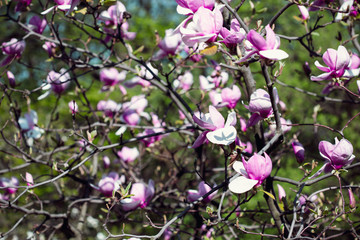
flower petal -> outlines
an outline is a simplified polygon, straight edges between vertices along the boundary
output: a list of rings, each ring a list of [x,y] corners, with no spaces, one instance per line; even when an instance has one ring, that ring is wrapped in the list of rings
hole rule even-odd
[[[211,142],[215,144],[226,145],[228,145],[235,141],[237,132],[235,128],[232,126],[228,126],[230,127],[221,128],[211,132],[209,132],[206,134],[206,138]]]
[[[285,51],[278,49],[272,49],[270,50],[264,50],[259,52],[259,55],[265,58],[273,60],[281,60],[289,57],[289,56]]]
[[[229,190],[235,193],[239,194],[244,193],[252,189],[258,182],[259,181],[255,180],[249,179],[243,176],[241,176],[236,178],[229,183]]]

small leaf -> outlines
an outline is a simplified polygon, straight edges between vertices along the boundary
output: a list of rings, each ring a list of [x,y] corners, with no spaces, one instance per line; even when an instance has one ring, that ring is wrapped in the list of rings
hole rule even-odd
[[[274,195],[264,190],[259,190],[261,191],[268,195],[268,196],[274,200],[275,200],[275,199]]]
[[[144,45],[141,46],[134,51],[133,54],[136,55],[137,53],[141,53],[144,49]]]
[[[80,13],[84,15],[87,13],[87,8],[85,8],[87,7],[83,8],[79,10],[75,11],[75,13]]]
[[[108,213],[108,210],[104,208],[101,208],[101,212],[102,211],[106,213]]]
[[[201,55],[214,56],[212,55],[216,54],[218,47],[217,45],[211,45],[202,50],[200,52]]]

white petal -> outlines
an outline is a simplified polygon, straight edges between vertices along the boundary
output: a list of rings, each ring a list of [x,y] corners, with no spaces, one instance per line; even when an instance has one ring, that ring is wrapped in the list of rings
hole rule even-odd
[[[260,51],[259,54],[263,57],[273,60],[281,60],[289,57],[289,56],[285,51],[277,49],[271,49],[273,50],[268,50]]]
[[[177,9],[177,13],[182,15],[186,15],[193,14],[193,13],[190,9],[182,7],[179,5],[178,4],[176,11]]]
[[[230,127],[224,127],[208,133],[207,134],[206,136],[209,141],[215,144],[228,145],[235,141],[237,132],[235,128],[232,126],[228,126]]]
[[[245,176],[247,176],[247,173],[243,164],[241,161],[236,161],[232,164],[234,165],[232,166],[235,171]]]
[[[225,124],[225,127],[231,126],[235,126],[236,124],[236,114],[235,112],[231,112],[228,116]]]
[[[45,15],[50,12],[54,9],[54,5],[53,7],[51,7],[48,9],[42,12],[41,11],[41,15]]]
[[[37,100],[41,100],[45,98],[50,95],[51,91],[46,91],[46,92],[38,97]]]
[[[120,127],[116,132],[115,135],[118,136],[122,135],[126,130],[128,128],[125,126]]]
[[[239,194],[244,193],[252,189],[258,182],[258,180],[249,179],[243,176],[239,176],[241,177],[236,178],[232,181],[229,184],[229,190],[235,193]]]

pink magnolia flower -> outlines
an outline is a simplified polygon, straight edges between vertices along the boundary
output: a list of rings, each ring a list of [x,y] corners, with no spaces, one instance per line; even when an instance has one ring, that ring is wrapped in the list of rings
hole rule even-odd
[[[19,126],[25,137],[29,146],[32,146],[33,142],[33,139],[39,139],[44,132],[45,131],[37,126],[38,118],[37,113],[32,110],[28,113],[24,114],[24,117],[20,117],[18,121]]]
[[[129,26],[128,23],[124,21],[124,14],[126,11],[126,7],[120,1],[116,1],[116,4],[109,7],[108,10],[101,12],[100,16],[98,18],[100,21],[104,22],[106,27],[104,29],[105,32],[111,35],[112,35],[116,34],[118,30],[118,26],[121,25],[121,37],[126,40],[131,40],[135,38],[136,34],[137,33],[129,32],[128,31]],[[106,39],[105,40],[106,42],[110,40],[112,37],[108,35]]]
[[[139,207],[144,208],[148,206],[155,193],[155,189],[153,180],[149,180],[148,185],[147,187],[144,183],[134,183],[131,188],[130,195],[134,195],[129,198],[124,199],[120,201],[122,207],[125,211],[129,211],[134,210]]]
[[[33,186],[34,184],[33,177],[30,173],[26,172],[25,179],[27,183],[28,186]]]
[[[301,164],[304,161],[305,157],[305,150],[303,146],[300,142],[296,141],[292,142],[292,145],[293,149],[297,162]]]
[[[249,111],[253,113],[249,120],[248,119],[247,127],[249,127],[253,126],[259,122],[260,120],[265,119],[269,117],[273,114],[272,104],[271,103],[270,96],[265,90],[261,89],[257,89],[254,93],[251,94],[250,99],[249,106],[245,106]],[[278,102],[279,101],[278,96],[276,89],[274,89],[274,97],[276,98],[276,102]]]
[[[136,147],[132,148],[130,148],[125,146],[120,150],[122,151],[118,151],[117,154],[120,159],[126,163],[128,163],[132,162],[139,156],[139,152],[137,148]]]
[[[118,112],[120,108],[118,104],[114,101],[113,100],[109,100],[105,101],[106,100],[102,100],[98,102],[97,106],[97,110],[102,111],[103,111],[106,117],[113,118],[116,113],[117,112]]]
[[[187,71],[183,74],[185,75],[180,75],[173,83],[175,88],[179,88],[178,87],[184,90],[184,91],[188,91],[191,87],[194,81],[193,80],[193,76],[191,72],[189,71]]]
[[[201,181],[198,186],[198,190],[195,190],[191,189],[187,191],[187,199],[189,202],[193,202],[197,200],[201,197],[207,193],[211,190],[211,187],[208,185],[203,181]],[[211,201],[214,197],[216,195],[217,191],[215,191],[208,196],[202,200],[202,202],[207,203]]]
[[[191,15],[197,12],[200,7],[206,8],[207,9],[212,10],[215,4],[215,0],[174,0],[178,3],[177,10],[178,13],[184,15]]]
[[[100,75],[100,81],[103,82],[104,86],[113,86],[125,80],[126,76],[126,71],[122,71],[119,73],[116,68],[108,68],[110,69],[105,69],[101,70]]]
[[[41,13],[43,15],[50,13],[54,8],[58,9],[62,11],[66,11],[66,13],[67,15],[73,11],[80,2],[80,0],[54,0],[56,5],[51,7],[50,8],[46,10]]]
[[[311,76],[311,80],[314,81],[318,81],[329,80],[333,78],[348,77],[352,77],[352,76],[351,72],[347,71],[346,71],[350,63],[350,56],[348,52],[345,47],[340,45],[337,50],[330,48],[323,54],[323,60],[327,67],[326,67],[322,65],[317,61],[315,63],[316,67],[322,71],[326,72],[317,76]]]
[[[242,62],[244,61],[250,57],[255,54],[257,54],[262,58],[264,58],[272,60],[281,60],[286,58],[289,56],[285,51],[281,50],[278,49],[280,45],[280,41],[279,37],[276,36],[274,32],[268,24],[265,28],[266,32],[266,39],[254,30],[250,30],[248,34],[247,35],[247,39],[251,44],[251,48],[249,53],[243,58],[238,62]]]
[[[129,88],[132,88],[136,86],[137,85],[139,85],[143,87],[148,87],[151,85],[151,81],[154,77],[153,74],[157,75],[158,74],[158,70],[155,68],[149,63],[146,64],[150,71],[145,67],[141,65],[140,68],[139,75],[130,80],[125,82],[124,85]]]
[[[246,162],[244,158],[242,158],[242,162],[236,160],[233,165],[233,169],[242,175],[231,180],[230,179],[229,187],[230,191],[240,194],[248,191],[254,187],[260,186],[265,179],[271,174],[272,166],[272,162],[269,156],[264,152],[265,157],[260,156],[256,153]]]
[[[122,175],[120,178],[118,174],[114,172],[110,172],[107,176],[105,176],[99,181],[98,186],[98,190],[106,197],[111,197],[114,191],[116,191],[121,188],[119,186],[125,182],[125,177]]]
[[[71,111],[73,115],[77,113],[78,111],[78,107],[77,103],[73,100],[68,103],[69,108]]]
[[[153,57],[153,60],[159,60],[164,58],[168,56],[169,55],[175,55],[181,43],[182,43],[181,36],[179,33],[175,33],[174,34],[173,29],[169,29],[165,31],[165,36],[160,42],[158,45],[159,49],[160,47],[159,51],[156,52]]]
[[[333,2],[333,0],[317,0],[313,1],[310,5],[310,6],[308,10],[311,11],[316,11],[320,10],[321,7],[324,7],[328,5],[326,4]]]
[[[327,173],[333,170],[337,170],[347,165],[351,164],[355,157],[353,154],[353,147],[351,143],[347,140],[343,138],[339,141],[336,137],[335,140],[335,144],[331,144],[330,142],[326,141],[321,141],[319,144],[319,150],[320,154],[325,160],[325,164],[312,176],[309,179],[313,178],[319,175],[323,172]]]
[[[6,42],[2,43],[2,52],[5,56],[6,55],[8,56],[1,62],[0,67],[10,64],[14,59],[19,58],[20,58],[24,50],[26,45],[24,40],[22,40],[20,41],[14,38],[13,38],[8,42]]]
[[[10,71],[6,71],[7,76],[9,83],[10,86],[14,88],[15,86],[16,88],[16,83],[14,74]]]
[[[341,5],[337,14],[335,18],[335,21],[338,22],[349,16],[354,9],[353,4],[354,4],[354,0],[344,0],[340,1]]]
[[[132,126],[137,125],[140,121],[140,116],[148,117],[148,114],[144,112],[144,110],[147,106],[148,102],[144,95],[139,95],[131,98],[130,102],[127,102],[123,104],[122,108],[124,111],[122,115],[121,116],[121,120]]]
[[[188,23],[186,26],[180,27],[180,32],[182,35],[182,39],[184,43],[188,46],[193,47],[196,43],[205,42],[215,42],[219,33],[222,28],[223,22],[223,18],[219,7],[214,7],[216,8],[212,11],[201,6],[193,16],[192,22]]]
[[[287,120],[281,117],[280,119],[281,129],[284,134],[290,131],[292,127],[291,124],[293,123],[289,120]],[[264,134],[265,138],[270,139],[275,135],[276,131],[276,124],[277,123],[273,122],[269,124],[269,130]]]
[[[51,88],[52,91],[57,95],[61,95],[66,89],[70,83],[70,79],[71,79],[70,75],[67,71],[66,69],[62,68],[59,73],[52,71],[51,70],[47,76],[47,84],[44,84],[42,87],[43,90],[49,90],[45,92],[45,93],[38,97],[38,100],[41,100],[48,96],[51,92],[49,89]]]
[[[223,103],[222,95],[221,92],[220,92],[216,90],[211,90],[209,93],[209,97],[212,104],[214,106],[217,108],[221,108],[226,106],[227,104],[228,103]]]
[[[235,108],[237,103],[240,99],[241,97],[241,93],[239,88],[237,85],[233,85],[232,89],[230,88],[224,88],[221,93],[221,95],[222,101],[226,103],[228,105],[226,105],[229,109],[233,109]]]
[[[5,195],[10,195],[16,193],[17,189],[16,187],[19,186],[19,182],[17,178],[13,177],[11,177],[11,179],[6,178],[2,177],[1,179],[0,177],[0,187],[3,187],[5,191]]]
[[[49,57],[50,57],[54,56],[56,48],[57,47],[55,43],[51,42],[45,42],[42,46],[42,48],[48,52]]]
[[[195,114],[193,116],[193,120],[201,127],[208,129],[199,135],[201,136],[197,138],[192,147],[196,148],[203,144],[207,140],[215,144],[228,145],[234,142],[236,138],[237,132],[235,128],[236,120],[236,113],[232,112],[227,116],[226,124],[223,117],[214,106],[209,106],[209,113],[202,116]]]
[[[37,33],[42,34],[47,25],[47,23],[46,19],[43,19],[36,15],[29,20],[29,28],[33,31]]]
[[[236,20],[238,19],[232,19],[230,29],[229,31],[227,28],[222,27],[221,31],[220,32],[220,37],[224,39],[221,41],[220,42],[224,43],[226,47],[233,50],[236,48],[237,44],[241,43],[245,38],[246,33],[244,29],[241,28],[239,22]]]

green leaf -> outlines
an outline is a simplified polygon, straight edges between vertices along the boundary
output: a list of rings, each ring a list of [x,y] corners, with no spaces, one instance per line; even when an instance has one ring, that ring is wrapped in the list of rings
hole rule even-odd
[[[274,195],[264,190],[259,190],[261,191],[268,195],[268,196],[274,200],[275,200],[275,199]]]

